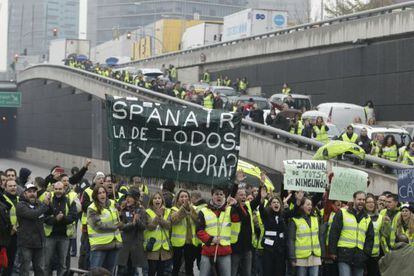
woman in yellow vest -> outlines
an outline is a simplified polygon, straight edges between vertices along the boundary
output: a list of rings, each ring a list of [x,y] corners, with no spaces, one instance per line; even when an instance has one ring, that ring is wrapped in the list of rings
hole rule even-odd
[[[190,201],[190,195],[188,191],[180,190],[176,197],[174,205],[171,210],[171,222],[172,226],[171,235],[171,242],[173,249],[173,267],[172,276],[178,276],[182,262],[182,257],[184,256],[186,275],[193,275],[193,267],[196,256],[197,249],[196,223],[198,219],[198,215],[195,210]]]
[[[106,188],[99,184],[94,187],[92,194],[92,203],[87,210],[87,228],[90,246],[90,269],[101,267],[103,267],[112,272],[117,261],[118,252],[122,245],[122,240],[120,230],[124,225],[120,222],[118,211],[115,207],[115,202],[108,199]]]
[[[170,209],[166,208],[164,199],[161,192],[156,192],[151,197],[149,201],[149,207],[146,211],[147,215],[147,227],[144,233],[144,250],[146,251],[149,268],[148,273],[149,276],[164,275],[164,269],[166,262],[172,258],[172,251],[170,239],[171,220],[170,215]]]
[[[318,117],[317,117],[315,125],[313,127],[313,136],[316,140],[325,144],[329,142],[328,131],[329,131],[329,127],[325,125],[325,123],[323,119],[324,118],[320,116]]]
[[[414,142],[411,142],[409,146],[404,152],[403,158],[402,160],[402,164],[404,164],[414,166]]]
[[[319,267],[321,264],[321,246],[319,240],[320,231],[319,230],[319,222],[318,217],[314,215],[312,202],[309,198],[303,197],[300,202],[299,207],[299,214],[293,218],[288,227],[288,239],[289,257],[293,267],[295,265],[298,276],[306,275],[313,276],[317,276],[319,271]]]
[[[285,224],[285,217],[283,211],[283,202],[279,196],[274,196],[269,199],[267,207],[266,204],[267,192],[265,187],[261,187],[260,191],[261,197],[261,203],[259,206],[260,218],[264,227],[264,232],[263,237],[258,241],[263,249],[263,276],[284,276],[286,272],[286,256],[287,227]]]
[[[375,236],[374,237],[374,243],[372,252],[369,258],[366,263],[367,276],[373,276],[380,275],[379,270],[378,264],[380,253],[380,230],[382,226],[383,217],[382,214],[379,214],[375,197],[373,194],[367,194],[365,203],[365,207],[367,212],[370,217],[373,224],[374,232]]]
[[[387,135],[384,139],[384,143],[381,148],[380,153],[380,157],[392,161],[397,161],[398,157],[398,148],[395,139],[396,138],[392,135]]]
[[[414,246],[414,216],[413,211],[414,208],[408,204],[403,204],[401,207],[401,212],[399,217],[397,220],[396,234],[395,237],[399,236],[400,234],[405,235],[408,239],[410,244]]]

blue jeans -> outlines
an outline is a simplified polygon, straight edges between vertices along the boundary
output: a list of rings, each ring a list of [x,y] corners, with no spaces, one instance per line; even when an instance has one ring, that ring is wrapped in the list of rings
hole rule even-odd
[[[35,276],[42,276],[46,275],[44,272],[43,266],[44,262],[43,255],[43,248],[38,248],[34,249],[30,248],[21,248],[21,259],[20,276],[29,276],[30,274],[30,264],[32,264]]]
[[[113,273],[114,268],[117,262],[118,251],[120,251],[118,249],[115,249],[111,250],[98,250],[90,251],[90,269],[101,267],[102,267]]]
[[[54,259],[58,265],[57,270],[57,276],[63,276],[67,270],[66,263],[66,257],[68,253],[69,243],[69,239],[65,237],[47,237],[45,244],[45,271],[46,275],[52,275],[52,268],[51,266]]]
[[[338,264],[339,276],[363,276],[364,272],[364,268],[359,268],[350,266],[350,265],[343,262],[339,262]]]
[[[200,272],[199,276],[210,276],[212,269],[217,269],[217,272],[218,270],[220,276],[231,276],[231,255],[225,256],[217,256],[217,260],[216,268],[213,268],[212,265],[213,260],[212,259],[210,264],[210,258],[214,258],[215,257],[210,257],[203,255],[202,255],[201,259],[200,268]]]
[[[251,275],[252,261],[252,251],[246,251],[244,252],[235,254],[234,252],[231,256],[231,275],[234,276],[240,274],[240,276],[249,276]]]
[[[319,268],[319,266],[313,266],[307,267],[297,266],[296,269],[297,276],[318,276]]]

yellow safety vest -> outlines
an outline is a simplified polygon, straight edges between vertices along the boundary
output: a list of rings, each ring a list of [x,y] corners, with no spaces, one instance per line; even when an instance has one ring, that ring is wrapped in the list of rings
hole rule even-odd
[[[96,230],[93,225],[87,224],[87,228],[89,240],[91,246],[110,244],[115,238],[118,242],[122,243],[122,238],[119,229],[114,230],[116,231],[107,232]],[[118,212],[115,206],[115,202],[111,199],[109,208],[103,208],[100,215],[100,219],[103,224],[114,226],[120,221]],[[93,203],[87,208],[97,211],[95,203]]]
[[[243,82],[245,81],[240,81],[239,84],[239,89],[242,90],[246,90],[247,87],[247,83]]]
[[[343,217],[343,227],[339,239],[338,243],[338,247],[347,248],[358,248],[361,250],[363,250],[367,230],[371,221],[370,217],[364,217],[358,224],[355,216],[346,210],[341,209]]]
[[[171,236],[171,242],[172,246],[177,247],[183,247],[186,241],[187,227],[187,219],[183,218],[179,223],[172,225]],[[196,240],[196,228],[194,223],[190,217],[191,230],[192,234],[192,244],[196,246],[195,238]],[[175,206],[171,208],[172,213],[173,212],[177,212],[179,211],[178,207]]]
[[[194,206],[196,213],[199,214],[202,209],[208,206],[207,205],[206,203],[203,204],[201,204],[197,206]],[[198,246],[202,244],[201,240],[196,236],[196,237],[193,241],[195,246]]]
[[[213,98],[211,94],[205,97],[204,98],[204,104],[203,104],[205,108],[212,109],[213,109]]]
[[[413,166],[414,164],[414,156],[411,156],[409,152],[406,150],[404,153],[403,157],[402,164],[410,165]]]
[[[215,237],[220,236],[220,240],[219,244],[222,246],[229,246],[231,238],[231,225],[232,225],[230,213],[231,213],[231,207],[226,207],[226,210],[221,212],[218,218],[215,213],[207,207],[206,207],[201,210],[204,216],[206,225],[205,230],[210,236]]]
[[[259,211],[254,211],[253,215],[257,218],[258,223],[260,231],[258,239],[254,230],[252,240],[253,238],[253,247],[256,249],[263,249],[262,241],[264,236],[265,231],[263,222]],[[254,229],[256,230],[256,228]]]
[[[154,230],[145,230],[144,233],[144,248],[146,248],[148,242],[151,238],[155,238],[155,242],[152,248],[152,252],[158,251],[162,248],[167,251],[171,249],[169,244],[170,234],[168,230],[164,230],[159,226]],[[153,210],[151,209],[146,209],[146,213],[150,218],[152,220],[157,216]],[[169,214],[170,216],[171,209],[167,208],[164,211],[164,217],[163,215],[164,220],[168,220]]]
[[[288,87],[286,88],[282,88],[282,93],[286,95],[289,95],[291,93],[291,89]]]
[[[354,133],[353,134],[351,138],[348,137],[346,133],[344,133],[343,135],[342,133],[341,139],[342,137],[342,141],[347,142],[356,143],[357,139],[358,139],[358,135]]]
[[[90,201],[92,201],[92,196],[93,190],[89,187],[85,189],[84,193],[86,193],[89,197]],[[81,218],[81,221],[82,225],[86,225],[87,223],[87,215],[84,211]]]
[[[385,145],[382,149],[382,157],[391,161],[397,161],[398,157],[398,149],[396,145],[394,145],[390,147],[386,146]]]
[[[203,77],[203,81],[206,83],[210,83],[210,74],[208,73],[204,73]]]
[[[66,235],[69,239],[70,238],[74,236],[74,223],[73,223],[69,225],[66,225]],[[48,237],[51,235],[53,228],[53,226],[48,224],[44,223],[44,228],[45,236]],[[70,208],[70,204],[72,204],[72,202],[69,196],[64,196],[68,199],[67,200],[65,208],[65,216],[67,216]],[[53,194],[52,197],[51,201],[53,204]]]
[[[328,143],[329,141],[328,133],[327,133],[325,125],[320,128],[317,126],[313,126],[313,129],[316,134],[316,140],[323,143]]]
[[[16,211],[16,207],[11,199],[5,194],[3,194],[6,200],[11,206],[10,213],[9,211],[10,216],[10,220],[12,225],[16,227],[17,227],[18,223],[17,220]],[[19,202],[18,196],[17,198],[17,202]]]
[[[297,259],[305,259],[312,255],[319,257],[321,256],[321,249],[319,241],[319,227],[318,218],[314,216],[311,216],[311,228],[308,224],[304,218],[293,218],[293,222],[295,223],[296,227],[295,250],[295,254]]]
[[[304,127],[303,126],[302,121],[299,120],[297,123],[297,129],[295,134],[295,132],[296,126],[291,126],[290,131],[291,134],[302,135],[302,132]]]
[[[374,242],[373,249],[371,255],[373,257],[378,257],[380,252],[380,230],[382,226],[383,217],[380,213],[376,221],[372,221],[374,230],[374,234],[375,234],[374,238]]]
[[[329,216],[328,222],[327,224],[326,245],[327,247],[329,244],[329,236],[332,223],[333,223],[334,217],[336,213],[332,211]]]
[[[224,86],[229,86],[227,87],[231,86],[231,80],[229,79],[227,80],[223,80]]]
[[[241,222],[235,222],[231,223],[231,244],[233,244],[237,243],[239,234],[241,229]],[[252,244],[254,247],[254,245],[256,241],[254,239],[254,230],[253,213],[250,204],[250,202],[246,202],[246,206],[248,213],[250,217],[251,230],[252,236]]]

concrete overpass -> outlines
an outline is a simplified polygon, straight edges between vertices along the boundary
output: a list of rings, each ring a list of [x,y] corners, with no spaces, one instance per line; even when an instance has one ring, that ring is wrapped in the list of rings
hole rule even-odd
[[[30,93],[39,82],[45,86],[54,85],[51,94],[56,98],[65,97],[65,102],[69,102],[71,98],[84,95],[92,97],[91,101],[97,103],[92,105],[89,116],[83,117],[92,122],[93,132],[83,131],[75,127],[74,131],[80,131],[79,135],[85,135],[84,140],[90,140],[89,146],[93,148],[89,156],[75,155],[71,152],[72,148],[71,142],[61,150],[50,150],[51,144],[46,143],[40,146],[33,146],[31,139],[27,139],[20,143],[20,147],[16,151],[17,157],[28,160],[41,160],[45,163],[54,164],[58,163],[65,167],[77,165],[86,157],[92,157],[99,170],[109,171],[108,159],[105,150],[108,146],[105,139],[106,123],[102,104],[105,94],[124,96],[137,96],[142,99],[160,102],[170,102],[191,105],[187,102],[165,95],[130,85],[92,73],[77,69],[63,66],[39,65],[29,68],[21,72],[18,77],[19,86],[23,96],[23,108],[19,110],[17,117],[17,137],[22,134],[18,128],[26,129],[27,120],[31,120],[32,124],[41,124],[40,120],[34,121],[35,112],[31,106],[35,104],[25,99],[26,95],[30,99]],[[283,160],[290,159],[310,159],[314,153],[301,148],[299,148],[293,144],[287,144],[280,140],[276,140],[271,138],[274,133],[295,140],[314,145],[320,145],[318,142],[305,138],[292,135],[284,131],[246,121],[242,125],[261,128],[267,133],[263,135],[244,129],[242,130],[241,137],[240,157],[278,171],[283,171]],[[386,190],[396,191],[396,176],[385,174],[381,171],[357,167],[344,161],[331,161],[329,165],[337,165],[355,168],[366,171],[369,175],[372,183],[368,190],[377,193]],[[402,168],[400,164],[367,156],[369,160],[382,164],[389,165],[395,168]],[[70,92],[60,96],[59,89],[70,89]],[[62,116],[63,112],[58,109],[52,116]],[[42,96],[43,90],[39,90],[38,100],[43,101]],[[46,128],[44,132],[54,132],[54,128]],[[67,119],[72,120],[73,111]],[[54,133],[42,133],[47,136]],[[76,111],[76,105],[72,108]]]
[[[162,64],[174,64],[178,69],[178,77],[182,82],[191,83],[198,81],[205,70],[209,70],[214,78],[219,74],[228,76],[233,80],[242,77],[248,77],[250,94],[263,94],[267,96],[279,92],[284,82],[288,83],[296,93],[311,95],[313,104],[332,101],[349,102],[362,105],[368,100],[372,100],[377,108],[378,121],[412,121],[412,111],[414,104],[411,95],[412,79],[414,79],[414,58],[412,54],[414,47],[414,1],[387,7],[289,28],[275,32],[178,52],[170,53],[124,64],[130,66],[160,68]],[[393,91],[394,97],[389,97],[389,91]]]

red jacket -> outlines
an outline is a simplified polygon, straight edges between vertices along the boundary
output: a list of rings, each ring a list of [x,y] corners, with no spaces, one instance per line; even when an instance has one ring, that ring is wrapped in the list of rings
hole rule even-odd
[[[205,230],[206,225],[204,215],[202,212],[199,212],[199,223],[197,226],[197,235],[200,240],[204,243],[201,254],[207,256],[214,256],[216,251],[216,245],[211,245],[213,237],[208,234]],[[226,256],[232,254],[231,245],[225,246],[218,245],[217,256]],[[219,217],[221,213],[225,211],[226,205],[219,209],[217,209],[209,203],[207,207],[208,208],[215,213],[216,216]],[[240,222],[240,218],[232,207],[231,214],[231,222]]]

